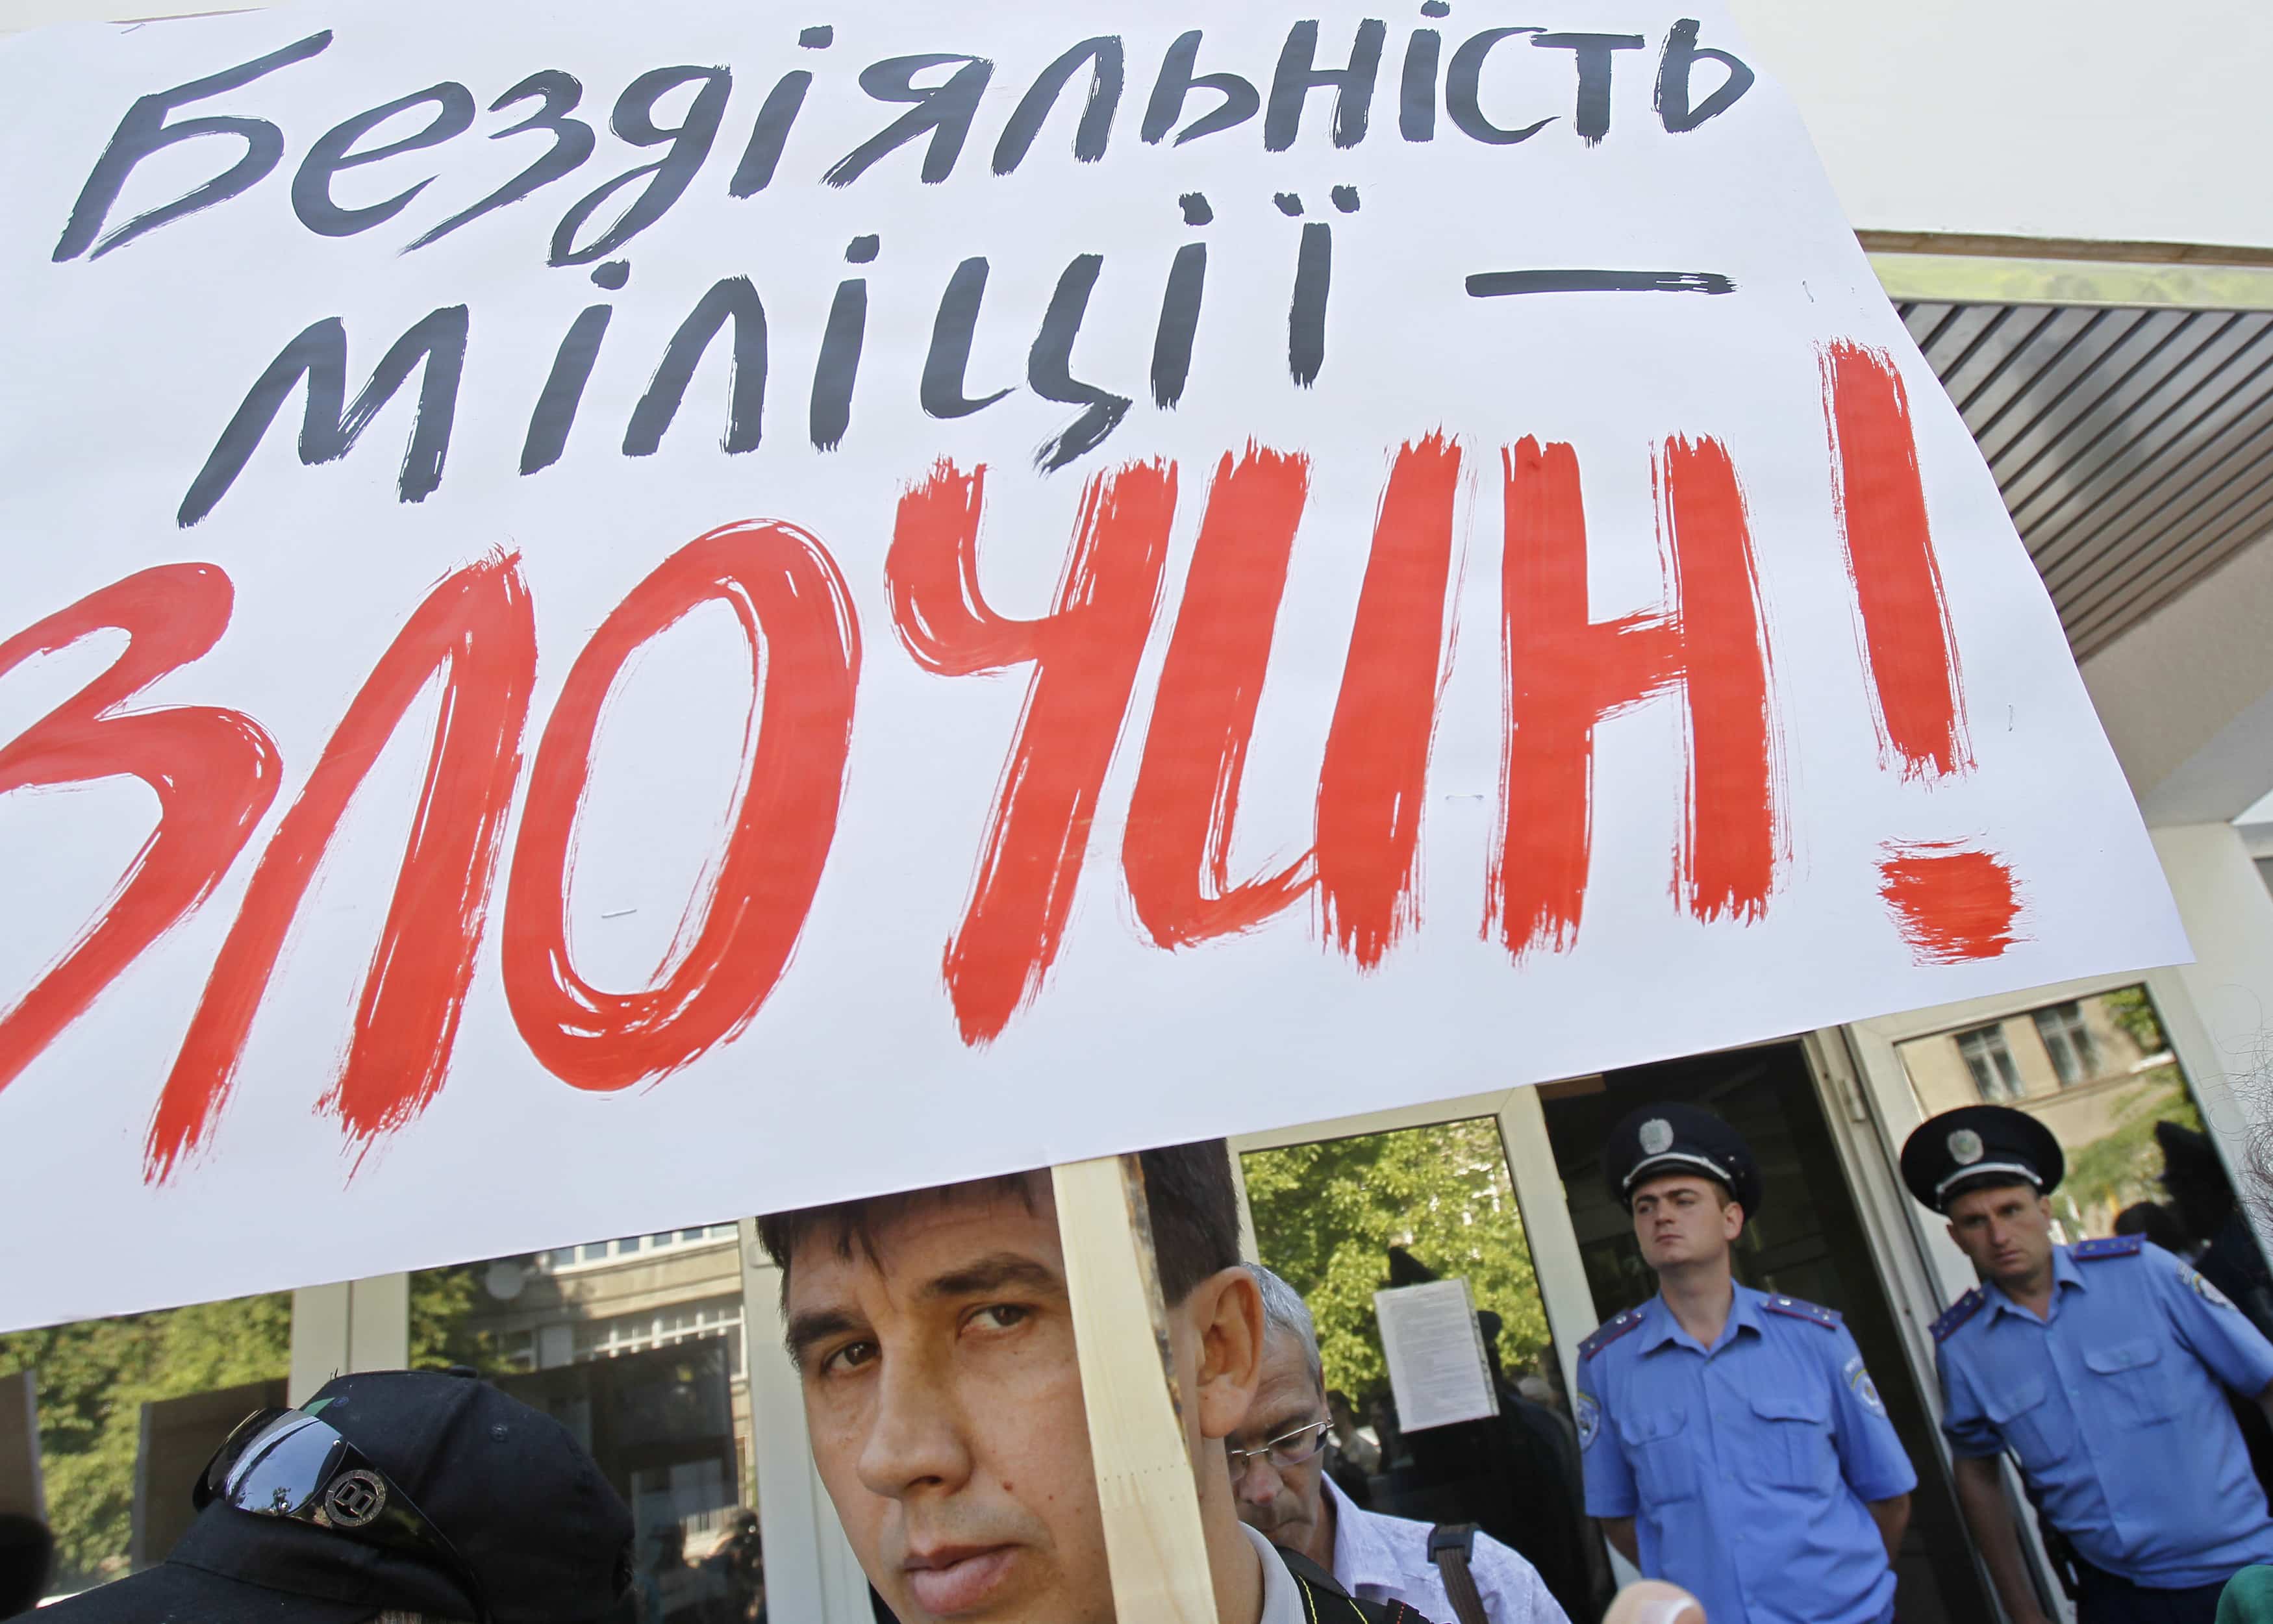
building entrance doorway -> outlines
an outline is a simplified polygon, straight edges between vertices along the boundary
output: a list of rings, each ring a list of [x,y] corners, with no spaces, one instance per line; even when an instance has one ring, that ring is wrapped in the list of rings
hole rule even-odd
[[[1969,1624],[1996,1617],[1975,1561],[1934,1433],[1932,1413],[1903,1346],[1901,1328],[1823,1108],[1821,1094],[1802,1044],[1792,1042],[1655,1064],[1539,1088],[1538,1095],[1595,1319],[1602,1321],[1647,1298],[1655,1291],[1624,1208],[1605,1186],[1601,1155],[1610,1131],[1627,1112],[1653,1100],[1679,1101],[1714,1111],[1745,1137],[1760,1164],[1766,1193],[1761,1211],[1737,1244],[1734,1272],[1745,1285],[1820,1303],[1842,1313],[1919,1474],[1909,1529],[1897,1559],[1898,1615],[1909,1624]]]

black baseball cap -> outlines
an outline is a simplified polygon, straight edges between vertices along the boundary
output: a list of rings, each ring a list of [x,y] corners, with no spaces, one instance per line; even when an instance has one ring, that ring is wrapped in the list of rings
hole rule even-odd
[[[359,1373],[334,1379],[304,1406],[342,1436],[409,1500],[449,1543],[479,1586],[494,1624],[578,1624],[611,1617],[631,1579],[634,1531],[632,1515],[585,1448],[558,1422],[468,1373],[401,1371]],[[59,1624],[360,1624],[390,1609],[453,1620],[474,1620],[476,1604],[443,1567],[322,1527],[242,1511],[220,1500],[206,1507],[162,1564],[83,1594],[41,1613]]]
[[[1757,1162],[1743,1136],[1719,1117],[1702,1108],[1677,1102],[1661,1102],[1642,1106],[1629,1113],[1610,1134],[1602,1156],[1605,1179],[1614,1201],[1629,1209],[1634,1189],[1647,1179],[1686,1173],[1711,1178],[1722,1183],[1749,1220],[1758,1214],[1763,1200],[1763,1185]]]
[[[2003,1105],[1984,1104],[1956,1108],[1933,1116],[1912,1132],[1903,1147],[1899,1162],[1903,1180],[1919,1203],[1945,1213],[1950,1200],[1983,1183],[2028,1183],[2041,1194],[2050,1194],[2065,1175],[2064,1156],[2056,1136],[2031,1114]]]

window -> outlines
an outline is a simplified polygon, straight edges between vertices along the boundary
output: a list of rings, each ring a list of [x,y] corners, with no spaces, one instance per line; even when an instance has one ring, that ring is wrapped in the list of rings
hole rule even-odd
[[[1956,1034],[1956,1045],[1969,1071],[1980,1098],[1985,1101],[2019,1100],[2024,1091],[2019,1072],[2005,1040],[2001,1023]]]
[[[2091,1081],[2098,1074],[2099,1062],[2097,1049],[2078,1002],[2071,1001],[2033,1011],[2033,1020],[2063,1089]]]
[[[2014,1008],[1999,1022],[1906,1039],[1897,1048],[1924,1118],[1977,1101],[2014,1104],[2036,1115],[2063,1147],[2067,1174],[2051,1198],[2062,1239],[2179,1227],[2189,1247],[2220,1243],[2233,1258],[2254,1254],[2242,1209],[2145,984],[2133,984],[2056,1002]],[[2029,1028],[2040,1042],[2025,1041]]]
[[[730,1336],[733,1351],[729,1366],[736,1376],[742,1375],[741,1349],[742,1299],[736,1296],[578,1324],[574,1328],[574,1357],[579,1362],[673,1345],[703,1336]]]
[[[579,1266],[611,1261],[651,1252],[673,1251],[691,1246],[723,1244],[737,1238],[739,1229],[731,1223],[591,1243],[535,1254],[529,1265],[540,1272],[553,1273]]]

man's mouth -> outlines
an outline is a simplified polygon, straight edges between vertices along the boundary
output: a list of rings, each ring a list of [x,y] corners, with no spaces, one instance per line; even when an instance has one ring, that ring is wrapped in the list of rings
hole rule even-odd
[[[942,1546],[909,1555],[902,1567],[919,1605],[934,1617],[949,1617],[982,1606],[1007,1576],[1017,1552],[1015,1546],[1005,1545],[987,1546],[968,1545]]]

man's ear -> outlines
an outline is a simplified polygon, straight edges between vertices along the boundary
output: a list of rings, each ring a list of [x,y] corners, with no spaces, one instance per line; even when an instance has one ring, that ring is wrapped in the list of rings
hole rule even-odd
[[[1195,1287],[1182,1309],[1198,1338],[1198,1357],[1192,1400],[1200,1435],[1210,1440],[1227,1437],[1243,1424],[1261,1380],[1264,1319],[1259,1288],[1245,1269],[1234,1266],[1211,1276]]]
[[[1733,1242],[1742,1234],[1746,1220],[1744,1210],[1738,1203],[1731,1201],[1723,1205],[1722,1211],[1725,1239]]]

